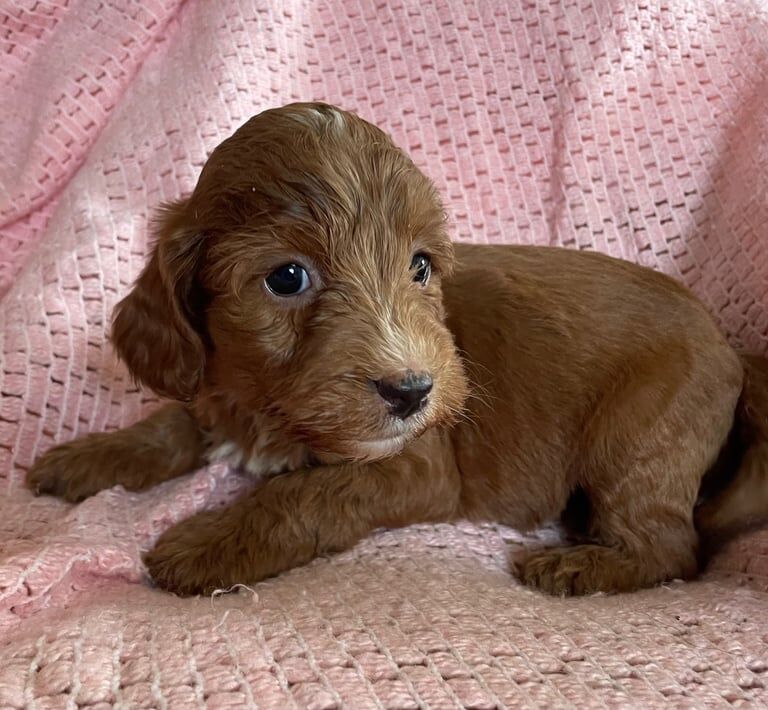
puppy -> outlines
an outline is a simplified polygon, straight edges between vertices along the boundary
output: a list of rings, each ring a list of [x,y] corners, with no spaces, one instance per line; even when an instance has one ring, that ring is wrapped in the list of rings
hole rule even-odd
[[[153,252],[134,288],[116,308],[111,341],[137,381],[175,402],[120,433],[94,434],[47,451],[27,474],[32,491],[78,501],[112,485],[139,491],[223,457],[259,479],[253,491],[223,510],[200,513],[166,531],[144,559],[157,585],[180,594],[204,593],[239,582],[254,582],[352,545],[377,528],[462,519],[499,522],[526,531],[561,515],[579,522],[580,544],[532,552],[516,569],[523,582],[558,595],[625,591],[696,573],[699,535],[720,533],[768,512],[768,367],[762,359],[740,357],[731,349],[704,308],[686,289],[661,274],[601,255],[550,248],[450,244],[440,201],[432,184],[383,132],[350,113],[319,103],[290,105],[255,116],[213,152],[191,197],[166,207],[160,213]]]

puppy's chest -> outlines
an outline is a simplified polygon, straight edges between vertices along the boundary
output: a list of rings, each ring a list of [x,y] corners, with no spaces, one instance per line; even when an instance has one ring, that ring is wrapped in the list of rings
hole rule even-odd
[[[244,471],[257,479],[301,468],[309,463],[309,449],[299,444],[287,444],[277,439],[273,433],[264,430],[258,434],[253,442],[244,446],[231,439],[212,438],[206,457],[210,463],[223,462],[234,468]]]

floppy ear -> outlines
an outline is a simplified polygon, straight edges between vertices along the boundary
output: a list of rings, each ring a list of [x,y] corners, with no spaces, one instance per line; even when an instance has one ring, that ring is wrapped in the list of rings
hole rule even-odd
[[[195,291],[195,276],[200,261],[204,236],[185,225],[186,202],[179,202],[162,207],[157,223],[156,239],[150,259],[130,293],[116,306],[111,335],[112,343],[134,378],[162,396],[189,401],[197,392],[205,363],[205,349],[202,337],[194,325],[201,314],[195,310],[201,305]]]

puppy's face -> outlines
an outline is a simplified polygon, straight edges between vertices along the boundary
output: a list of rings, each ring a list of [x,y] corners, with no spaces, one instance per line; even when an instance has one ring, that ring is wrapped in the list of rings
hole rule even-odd
[[[382,132],[357,117],[321,104],[297,104],[259,114],[213,152],[189,201],[167,208],[161,220],[156,250],[132,293],[118,306],[112,340],[136,377],[162,394],[188,399],[225,396],[238,408],[262,412],[275,419],[287,434],[308,445],[322,459],[370,460],[392,455],[430,426],[450,422],[461,409],[466,390],[462,368],[443,318],[441,281],[452,269],[453,251],[444,230],[443,212],[431,183]]]

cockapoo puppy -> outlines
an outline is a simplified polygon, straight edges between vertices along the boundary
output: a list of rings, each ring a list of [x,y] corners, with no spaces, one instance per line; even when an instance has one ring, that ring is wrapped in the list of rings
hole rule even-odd
[[[713,537],[768,513],[768,360],[736,355],[696,297],[668,276],[602,255],[551,248],[450,244],[440,200],[430,180],[379,129],[352,114],[321,103],[303,103],[262,112],[214,150],[192,195],[160,211],[152,256],[131,292],[116,308],[111,341],[137,381],[174,401],[125,431],[89,435],[46,452],[26,475],[32,491],[78,501],[112,485],[139,491],[223,457],[258,479],[252,491],[224,509],[197,514],[165,531],[144,560],[157,585],[180,594],[206,593],[237,583],[254,582],[352,545],[377,528],[441,521],[495,521],[524,531],[561,516],[580,535],[580,543],[532,552],[515,567],[523,582],[555,594],[626,591],[697,572],[700,536]]]

